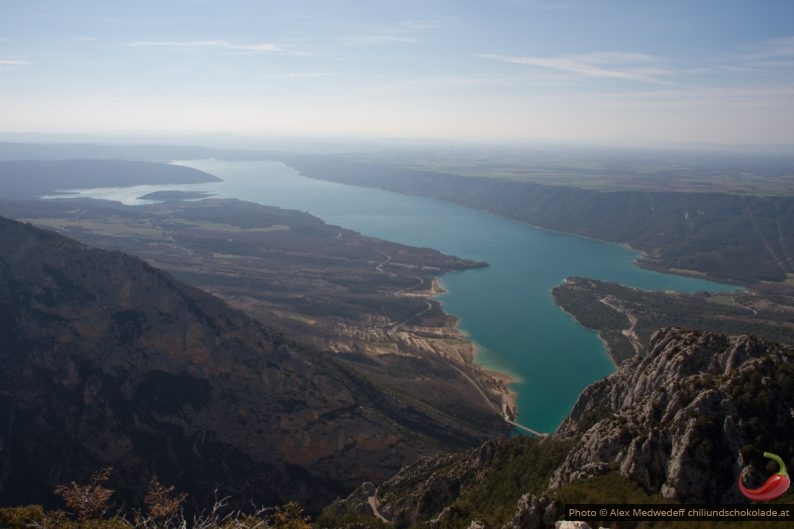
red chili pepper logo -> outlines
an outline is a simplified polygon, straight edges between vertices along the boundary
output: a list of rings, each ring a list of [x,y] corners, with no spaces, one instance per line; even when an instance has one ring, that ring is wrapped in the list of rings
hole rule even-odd
[[[739,487],[743,495],[751,500],[760,501],[767,501],[775,499],[781,496],[788,488],[790,484],[790,479],[787,473],[785,465],[780,457],[772,453],[764,452],[764,457],[772,459],[779,464],[780,470],[775,474],[769,477],[763,485],[755,489],[748,489],[744,487],[741,475],[739,477]]]

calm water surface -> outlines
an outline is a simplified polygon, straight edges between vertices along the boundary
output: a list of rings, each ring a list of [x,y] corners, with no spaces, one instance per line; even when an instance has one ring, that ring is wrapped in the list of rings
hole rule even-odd
[[[137,197],[157,189],[207,190],[228,197],[306,211],[332,223],[369,235],[416,246],[430,247],[451,255],[489,262],[489,268],[447,274],[442,278],[448,293],[441,297],[447,312],[461,318],[460,326],[480,348],[477,362],[487,368],[510,373],[519,381],[511,386],[518,394],[519,422],[542,431],[553,431],[566,416],[582,389],[589,384],[615,370],[598,335],[578,325],[554,303],[550,291],[568,276],[576,275],[619,282],[636,288],[685,291],[733,291],[733,286],[645,270],[632,264],[638,254],[621,246],[532,228],[485,212],[435,200],[305,178],[279,162],[234,162],[202,160],[179,163],[203,170],[222,178],[224,182],[194,185],[144,186],[87,190],[80,194],[135,204]]]

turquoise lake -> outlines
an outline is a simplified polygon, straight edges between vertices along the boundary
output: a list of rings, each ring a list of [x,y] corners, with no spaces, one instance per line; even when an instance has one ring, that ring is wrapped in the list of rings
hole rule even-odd
[[[646,289],[689,291],[729,291],[738,287],[645,270],[632,264],[639,254],[622,246],[538,229],[477,210],[435,200],[305,178],[280,162],[236,162],[201,160],[180,163],[218,175],[224,182],[194,185],[145,186],[84,190],[81,195],[138,203],[135,198],[156,189],[210,190],[222,197],[236,198],[308,212],[328,222],[372,236],[416,246],[427,247],[461,257],[489,262],[489,268],[446,274],[441,278],[448,292],[439,298],[444,304],[445,311],[460,318],[459,326],[479,347],[477,362],[485,368],[506,372],[520,380],[511,386],[518,394],[518,422],[540,431],[553,432],[568,413],[583,387],[613,372],[614,367],[597,335],[576,323],[554,303],[550,291],[568,276],[582,276],[619,282],[625,285]]]

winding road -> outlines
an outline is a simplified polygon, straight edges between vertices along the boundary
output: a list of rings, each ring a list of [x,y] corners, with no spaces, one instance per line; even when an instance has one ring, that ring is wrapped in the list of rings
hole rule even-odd
[[[611,300],[609,295],[599,300],[599,302],[626,316],[630,324],[630,328],[621,330],[621,332],[629,341],[634,349],[637,356],[641,356],[643,348],[635,329],[638,321],[638,318],[619,306],[613,303],[613,297]]]
[[[386,325],[389,332],[395,331],[400,327],[424,314],[432,309],[434,305],[429,301],[425,301],[426,305],[424,309],[397,323]],[[375,266],[375,271],[384,272],[383,267],[391,261],[392,257],[388,254],[377,248],[372,248],[386,258]],[[418,276],[414,276],[418,281],[416,284],[393,292],[394,295],[398,295],[414,289],[424,284],[424,279]]]
[[[380,520],[388,524],[392,523],[382,515],[379,510],[379,502],[377,498],[377,494],[378,490],[376,489],[373,495],[368,497],[367,500],[370,507],[374,516]]]
[[[382,272],[383,272],[383,266],[387,264],[391,261],[392,257],[384,252],[377,248],[374,248],[375,250],[386,258],[385,260],[376,265],[375,270]]]
[[[465,378],[470,383],[491,409],[502,416],[504,421],[514,427],[538,437],[547,437],[549,434],[538,431],[524,425],[518,423],[511,419],[507,410],[507,403],[503,401],[501,410],[497,407],[480,386],[472,377],[463,370],[450,362],[450,366],[457,370],[461,376]]]

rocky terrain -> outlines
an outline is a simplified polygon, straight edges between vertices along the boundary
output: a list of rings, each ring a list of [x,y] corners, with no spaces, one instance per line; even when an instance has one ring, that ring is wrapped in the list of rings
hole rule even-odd
[[[666,328],[655,333],[645,355],[627,360],[615,374],[586,388],[557,434],[542,440],[522,438],[491,442],[464,454],[438,455],[408,467],[379,487],[364,485],[346,499],[326,509],[326,526],[333,527],[338,519],[372,516],[372,501],[376,500],[378,512],[397,527],[465,527],[476,522],[486,527],[537,529],[553,526],[561,517],[564,502],[726,503],[747,502],[738,491],[737,480],[742,469],[747,486],[759,486],[775,468],[768,468],[763,451],[778,453],[790,467],[794,467],[794,452],[789,441],[794,433],[794,348],[767,343],[749,336],[729,336],[708,332]],[[781,501],[791,500],[791,491]]]
[[[549,487],[557,488],[573,481],[614,469],[649,491],[660,492],[664,498],[698,503],[742,501],[736,482],[741,468],[749,464],[762,464],[762,451],[779,452],[789,462],[794,455],[789,440],[794,432],[794,349],[770,344],[748,336],[729,337],[713,333],[663,329],[653,335],[647,355],[627,361],[616,374],[587,388],[558,432],[560,439],[575,439],[576,443],[563,464],[552,476]]]
[[[133,505],[153,475],[189,493],[194,506],[211,505],[216,491],[246,505],[282,503],[293,498],[314,510],[363,480],[381,481],[420,455],[436,453],[442,448],[471,445],[504,429],[495,413],[490,424],[475,413],[470,424],[450,422],[379,386],[332,356],[301,346],[210,295],[121,252],[95,249],[48,231],[0,217],[0,433],[0,503],[52,503],[55,484],[84,479],[102,466],[114,467],[112,488]]]

